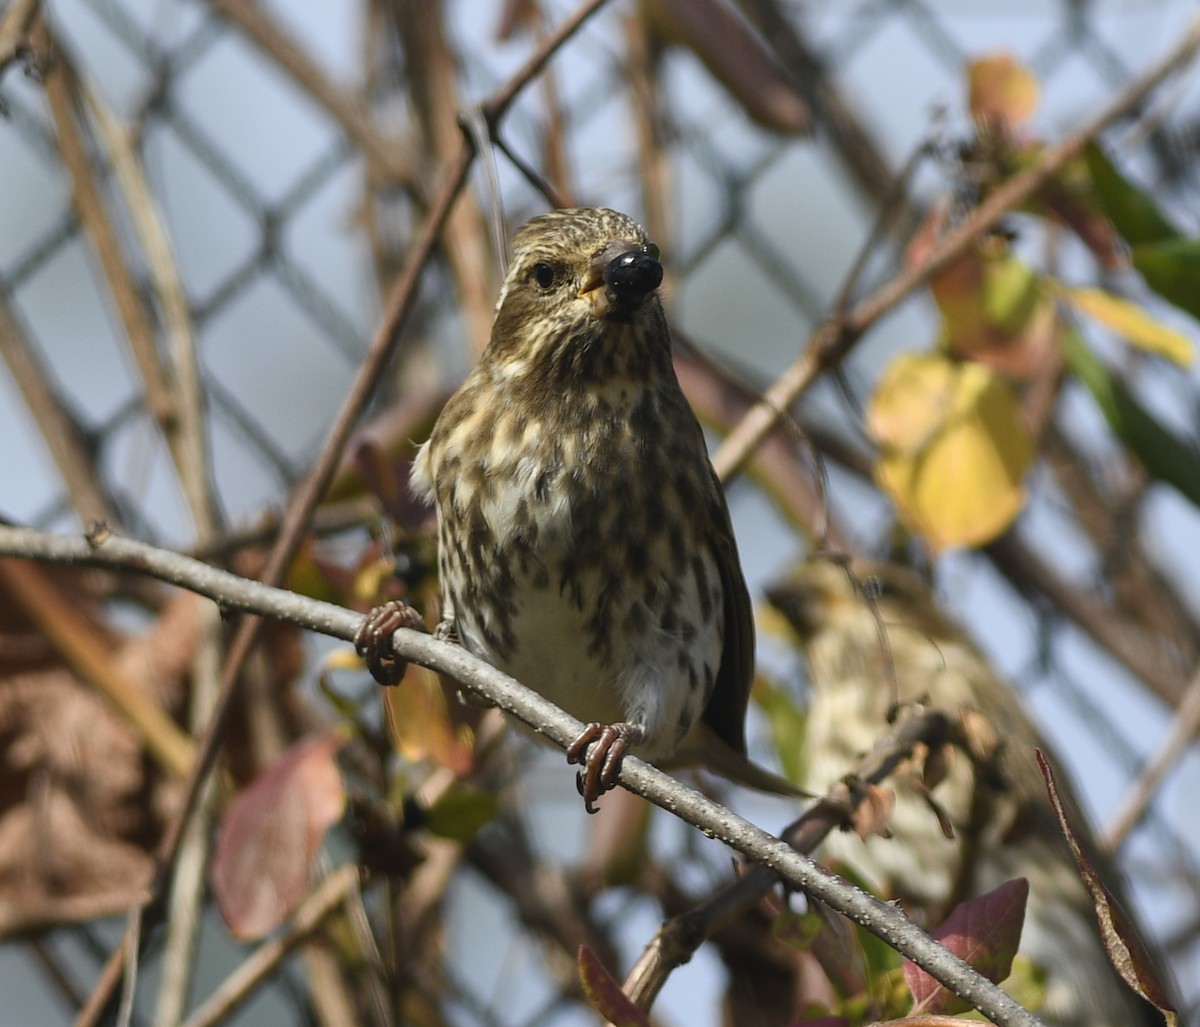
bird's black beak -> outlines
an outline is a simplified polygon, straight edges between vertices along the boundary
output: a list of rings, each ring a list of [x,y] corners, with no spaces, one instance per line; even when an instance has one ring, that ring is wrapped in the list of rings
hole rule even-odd
[[[588,299],[596,316],[610,320],[625,321],[662,282],[664,269],[658,259],[658,249],[652,244],[641,246],[622,239],[612,243],[593,259],[581,296]]]

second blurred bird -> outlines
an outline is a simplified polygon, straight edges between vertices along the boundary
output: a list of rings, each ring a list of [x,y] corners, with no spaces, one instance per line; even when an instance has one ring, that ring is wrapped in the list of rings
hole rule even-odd
[[[948,773],[931,794],[955,828],[949,839],[916,782],[899,774],[889,781],[897,798],[888,822],[890,838],[837,832],[825,842],[824,859],[841,861],[885,896],[902,899],[912,915],[935,926],[957,902],[1019,876],[1029,879],[1030,893],[1019,952],[1045,974],[1045,998],[1037,1014],[1052,1027],[1125,1027],[1163,1023],[1163,1017],[1122,982],[1102,946],[1095,912],[1049,804],[1033,749],[1046,746],[1014,692],[997,674],[958,624],[941,612],[925,582],[909,571],[894,565],[856,563],[849,568],[825,560],[804,564],[768,592],[772,603],[786,618],[804,648],[811,692],[805,744],[806,786],[819,794],[847,773],[888,729],[887,715],[894,702],[923,698],[956,719],[965,713],[999,745],[985,772],[960,750],[950,750]],[[1102,863],[1069,786],[1060,776],[1059,787],[1089,856]],[[1108,873],[1106,883],[1120,898],[1121,882]]]

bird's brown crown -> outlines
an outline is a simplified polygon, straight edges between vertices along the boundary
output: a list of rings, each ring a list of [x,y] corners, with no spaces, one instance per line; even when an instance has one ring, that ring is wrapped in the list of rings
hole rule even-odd
[[[491,339],[484,360],[509,380],[527,377],[550,386],[617,378],[644,379],[670,369],[669,336],[656,290],[662,276],[658,253],[639,224],[625,214],[602,208],[570,208],[547,212],[528,221],[514,236],[511,265],[499,298]]]

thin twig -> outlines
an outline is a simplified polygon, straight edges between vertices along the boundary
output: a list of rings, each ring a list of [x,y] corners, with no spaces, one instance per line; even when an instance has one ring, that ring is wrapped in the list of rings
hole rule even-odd
[[[1163,663],[1175,666],[1177,682],[1200,657],[1200,626],[1170,579],[1158,570],[1154,555],[1140,534],[1126,530],[1131,514],[1150,483],[1146,475],[1133,472],[1134,481],[1125,486],[1104,488],[1098,480],[1112,479],[1110,463],[1098,468],[1088,466],[1092,461],[1069,436],[1051,421],[1039,447],[1042,460],[1055,477],[1056,485],[1072,508],[1076,523],[1094,547],[1109,576],[1109,609],[1126,623],[1129,631],[1155,640],[1150,644],[1164,659]]]
[[[411,183],[415,177],[398,144],[381,136],[359,101],[335,86],[303,50],[261,6],[239,0],[209,0],[211,6],[226,20],[242,32],[281,68],[315,101],[331,115],[374,165],[374,177],[388,183]]]
[[[0,76],[10,64],[29,54],[30,46],[29,36],[33,22],[39,11],[40,5],[39,0],[13,0],[0,18]]]
[[[83,996],[79,986],[73,975],[75,968],[64,965],[67,961],[60,961],[58,955],[49,948],[47,936],[33,936],[28,941],[29,949],[50,980],[72,1008],[77,1008],[83,1003]]]
[[[474,153],[469,140],[463,135],[457,153],[443,172],[441,183],[405,263],[386,300],[378,330],[310,472],[295,490],[262,574],[263,582],[278,583],[294,558],[315,509],[339,465],[343,451],[387,364],[391,361],[416,296],[417,286],[467,176]],[[151,888],[150,902],[156,905],[161,898],[168,871],[178,852],[184,828],[194,807],[202,785],[214,764],[234,702],[243,666],[258,637],[262,621],[251,616],[242,620],[227,651],[218,700],[210,724],[200,741],[178,811],[169,824],[159,848],[159,872]],[[557,51],[607,0],[587,0],[545,42],[524,66],[482,105],[490,124],[495,125],[517,96]],[[95,1027],[124,973],[125,944],[114,949],[76,1022],[76,1027]]]
[[[777,874],[758,864],[693,909],[667,921],[627,975],[622,991],[639,1007],[647,1010],[673,970],[689,961],[701,944],[733,919],[760,901],[780,880]],[[944,741],[951,730],[945,714],[940,711],[909,706],[902,708],[898,721],[860,761],[856,767],[781,835],[800,853],[813,852],[831,830],[848,822],[866,793],[862,789],[856,794],[847,781],[855,780],[874,785],[884,781],[910,758],[917,745]]]
[[[177,439],[173,427],[176,411],[166,375],[157,355],[153,329],[133,278],[122,254],[117,233],[103,201],[76,116],[77,79],[67,55],[57,39],[52,39],[43,21],[35,35],[36,46],[47,52],[44,87],[54,123],[59,150],[72,183],[73,203],[93,247],[122,324],[146,393],[146,406],[170,445]]]
[[[671,251],[669,195],[670,191],[670,169],[665,135],[661,85],[659,81],[659,56],[644,15],[644,7],[631,12],[625,17],[623,26],[628,57],[628,99],[636,132],[636,148],[645,224],[648,236],[665,252]]]
[[[490,122],[496,124],[506,113],[517,97],[540,72],[557,52],[608,0],[585,0],[574,12],[560,23],[539,45],[536,51],[516,73],[481,105]]]
[[[177,263],[162,216],[130,140],[92,82],[80,74],[77,84],[110,156],[136,238],[143,251],[150,281],[161,310],[173,372],[168,380],[177,417],[173,427],[178,443],[169,449],[195,531],[195,544],[203,546],[216,535],[216,513],[211,490],[210,460],[194,331]],[[199,934],[210,833],[210,814],[215,792],[208,787],[185,834],[170,886],[168,923],[156,1017],[158,1023],[176,1023],[183,1017],[195,967],[194,950]],[[208,720],[219,689],[222,632],[218,615],[206,610],[194,661],[189,718],[190,730],[199,735]]]
[[[456,56],[443,22],[446,8],[441,4],[401,3],[389,7],[395,32],[402,47],[409,108],[415,113],[420,132],[414,142],[436,168],[454,160],[463,143]],[[456,286],[457,304],[472,354],[478,355],[486,344],[493,314],[492,303],[494,261],[488,245],[484,216],[471,190],[464,190],[448,219],[440,236],[440,246],[449,272]],[[475,149],[475,159],[487,159],[486,150]]]
[[[892,181],[881,199],[874,223],[858,250],[844,278],[831,308],[834,318],[844,314],[854,298],[863,274],[876,254],[893,219],[891,213],[907,194],[908,187],[921,162],[929,154],[929,142],[923,139],[914,149]]]
[[[127,970],[124,979],[117,1019],[117,1027],[130,1027],[132,1021],[138,972],[143,907],[138,904],[129,909],[126,919],[127,925],[123,938],[123,943],[127,949],[126,962]]]
[[[539,139],[543,164],[550,191],[542,190],[549,200],[552,193],[564,199],[550,201],[554,207],[566,207],[576,205],[570,198],[576,194],[569,155],[565,107],[557,76],[553,68],[547,68],[539,79],[546,120]],[[545,43],[547,32],[547,23],[544,3],[536,3],[531,17],[535,38],[540,46]]]
[[[790,415],[765,438],[747,465],[747,473],[774,503],[779,511],[807,540],[810,546],[828,551],[849,552],[851,547],[850,535],[828,508],[828,496],[821,454]],[[740,380],[707,355],[706,351],[677,329],[673,329],[675,369],[682,388],[701,422],[719,433],[726,433],[756,402],[760,392]]]
[[[123,195],[133,230],[144,255],[147,274],[161,312],[172,373],[167,383],[172,392],[172,407],[177,416],[178,445],[171,450],[175,468],[195,528],[197,545],[205,545],[217,528],[210,487],[210,463],[204,419],[204,408],[193,326],[178,264],[163,217],[130,140],[94,83],[81,74],[77,79],[80,92],[100,132],[116,173],[115,179]]]
[[[1136,107],[1169,76],[1193,58],[1200,47],[1200,19],[1195,19],[1183,38],[1157,64],[1122,90],[1114,100],[1081,131],[1045,151],[1036,162],[996,188],[986,199],[945,236],[925,260],[903,270],[851,310],[844,318],[834,314],[811,333],[800,356],[777,380],[727,438],[714,457],[714,466],[724,482],[739,470],[778,419],[780,411],[787,409],[823,372],[837,365],[871,326],[942,269],[966,252],[979,236],[998,222],[1007,212],[1028,198],[1081,152],[1087,143]]]
[[[321,1027],[363,1027],[343,971],[343,953],[317,940],[305,945],[302,956],[304,963],[303,973],[314,1020]]]
[[[507,274],[508,262],[507,237],[499,175],[494,151],[495,145],[490,136],[488,125],[481,109],[477,105],[466,109],[460,116],[461,126],[471,139],[478,158],[483,167],[489,216],[487,220],[491,233],[492,243],[500,272],[502,277]],[[477,293],[483,291],[476,288]]]
[[[533,188],[542,194],[551,206],[559,208],[572,206],[573,202],[569,195],[559,190],[550,180],[543,176],[518,153],[514,150],[500,133],[496,132],[492,137],[492,144],[503,153],[513,165],[526,179]]]
[[[1109,824],[1102,834],[1101,845],[1107,851],[1115,851],[1145,813],[1162,779],[1183,754],[1195,738],[1200,727],[1200,666],[1198,666],[1190,681],[1167,734],[1156,751],[1145,764],[1137,778],[1128,788]]]
[[[986,554],[998,570],[1022,593],[1034,592],[1044,597],[1057,614],[1067,618],[1090,636],[1114,658],[1126,667],[1169,707],[1176,708],[1183,702],[1185,687],[1178,668],[1165,646],[1158,644],[1142,627],[1069,581],[1065,575],[1022,540],[1017,533],[1010,531],[985,547]]]
[[[898,908],[873,897],[797,852],[787,841],[777,838],[640,759],[627,755],[619,771],[619,783],[765,867],[795,888],[802,888],[885,941],[989,1017],[998,1027],[1039,1027],[1041,1022],[954,954],[927,936]],[[363,622],[361,614],[236,576],[180,555],[101,532],[88,538],[57,536],[26,529],[0,526],[0,554],[75,564],[114,566],[147,574],[206,595],[226,607],[250,611],[346,640],[352,639]],[[459,647],[418,631],[402,629],[392,639],[398,656],[447,675],[565,749],[577,738],[584,725],[541,696]]]
[[[240,965],[210,997],[181,1027],[210,1027],[223,1021],[267,978],[274,973],[285,958],[306,939],[358,889],[359,875],[356,865],[345,865],[326,877],[302,903],[281,935],[265,943]]]
[[[9,308],[4,291],[0,288],[0,354],[21,394],[57,467],[72,507],[84,525],[99,520],[119,528],[121,521],[102,482],[96,474],[96,468],[82,433],[51,383],[51,374],[29,342],[14,313]]]

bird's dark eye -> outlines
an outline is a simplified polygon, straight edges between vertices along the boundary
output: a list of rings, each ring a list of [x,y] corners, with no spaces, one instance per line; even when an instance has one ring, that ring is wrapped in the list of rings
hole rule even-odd
[[[546,290],[550,289],[555,283],[556,279],[555,269],[551,265],[544,263],[536,263],[531,270],[531,279],[536,283],[539,288]]]

